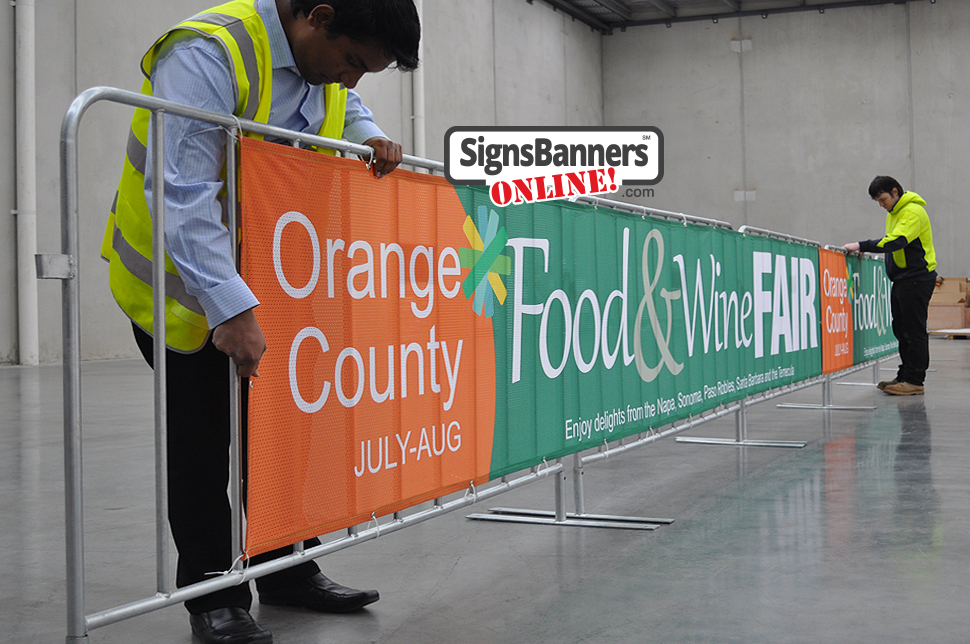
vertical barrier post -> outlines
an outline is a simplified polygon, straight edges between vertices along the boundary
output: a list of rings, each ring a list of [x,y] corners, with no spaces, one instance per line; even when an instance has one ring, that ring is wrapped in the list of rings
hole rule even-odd
[[[574,466],[573,470],[574,484],[574,503],[575,511],[578,516],[583,516],[586,514],[585,505],[583,479],[584,472],[582,462],[579,452],[575,452],[573,456]]]
[[[747,441],[747,398],[742,398],[739,405],[739,408],[736,413],[736,438],[737,442],[742,443]]]
[[[75,269],[72,274],[62,277],[63,391],[64,423],[65,512],[67,623],[66,643],[87,642],[87,627],[85,615],[84,578],[83,503],[80,364],[80,308],[79,277]],[[78,215],[78,165],[77,132],[80,115],[73,110],[65,118],[62,128],[61,147],[61,243],[62,253],[75,268],[79,252]]]
[[[231,519],[231,543],[233,558],[233,570],[242,570],[244,563],[239,554],[243,552],[244,511],[242,478],[244,474],[241,470],[242,455],[245,448],[243,444],[240,419],[241,394],[240,383],[235,364],[230,359],[227,385],[229,389],[229,429],[230,433],[229,492]],[[239,266],[238,231],[238,191],[237,187],[238,171],[236,144],[239,133],[238,128],[228,128],[225,150],[228,223],[230,242],[237,270]]]
[[[166,378],[167,374],[166,351],[165,236],[164,228],[165,212],[164,189],[164,110],[154,110],[151,121],[152,156],[152,235],[153,330],[155,467],[156,527],[156,590],[161,594],[170,590],[167,521],[168,494],[167,481],[167,400]]]
[[[565,468],[561,468],[556,474],[555,485],[555,522],[561,523],[566,521],[565,486],[566,477]],[[561,459],[557,462],[561,463]]]

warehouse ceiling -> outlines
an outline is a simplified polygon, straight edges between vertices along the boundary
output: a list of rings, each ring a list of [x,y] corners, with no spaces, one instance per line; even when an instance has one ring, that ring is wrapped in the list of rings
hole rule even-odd
[[[837,9],[927,1],[922,0],[693,0],[543,0],[548,4],[595,29],[608,33],[616,29],[624,30],[629,27],[653,25],[672,25],[679,22],[707,20],[715,22],[721,19],[743,17],[758,17],[766,18],[776,14],[806,11],[823,12]],[[535,0],[527,0],[531,5]]]

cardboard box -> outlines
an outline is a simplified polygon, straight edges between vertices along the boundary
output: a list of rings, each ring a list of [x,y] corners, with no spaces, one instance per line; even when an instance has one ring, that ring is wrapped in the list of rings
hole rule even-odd
[[[967,288],[967,278],[946,277],[940,278],[938,276],[938,280],[942,280],[942,283],[936,286],[934,293],[965,293]]]
[[[939,305],[943,306],[948,305],[962,305],[966,306],[966,293],[962,293],[959,291],[948,291],[936,290],[932,296],[930,306]]]
[[[950,304],[946,305],[930,304],[928,311],[928,316],[927,327],[929,330],[952,329],[959,329],[966,328],[965,317],[967,309],[963,304]]]

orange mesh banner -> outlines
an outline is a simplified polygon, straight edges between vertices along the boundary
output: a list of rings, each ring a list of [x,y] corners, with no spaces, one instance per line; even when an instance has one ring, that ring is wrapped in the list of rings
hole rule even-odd
[[[495,410],[495,361],[491,319],[476,315],[461,290],[460,247],[467,244],[463,228],[466,216],[453,187],[441,178],[399,170],[378,181],[362,163],[244,138],[241,145],[242,275],[261,303],[255,311],[268,345],[249,395],[247,552],[252,555],[366,521],[488,480]]]
[[[822,346],[823,374],[831,373],[851,367],[853,363],[853,333],[852,300],[847,275],[846,257],[843,253],[819,248],[819,266],[821,287],[822,331]]]

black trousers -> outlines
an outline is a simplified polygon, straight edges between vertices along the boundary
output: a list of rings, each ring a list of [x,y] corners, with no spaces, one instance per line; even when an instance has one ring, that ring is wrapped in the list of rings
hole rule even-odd
[[[891,293],[892,328],[894,334],[898,341],[901,364],[895,378],[899,381],[922,386],[929,363],[929,345],[927,327],[928,306],[935,287],[935,281],[899,281],[893,283]]]
[[[169,521],[178,553],[176,584],[180,587],[204,580],[231,567],[234,557],[231,546],[231,520],[228,496],[230,423],[229,410],[229,358],[209,342],[199,351],[190,355],[167,351],[167,442],[169,493]],[[248,583],[186,601],[186,609],[195,614],[225,607],[250,608],[252,597]],[[317,563],[310,561],[257,579],[257,589],[265,590],[282,587],[304,579],[319,571]],[[153,338],[133,324],[137,345],[149,365],[153,366]],[[256,564],[293,552],[291,546],[253,557],[251,563]],[[242,389],[244,398],[248,392],[248,382],[244,381]],[[307,547],[320,544],[318,540],[306,541]],[[245,427],[245,397],[241,425]],[[245,458],[242,467],[244,478],[246,470]]]

